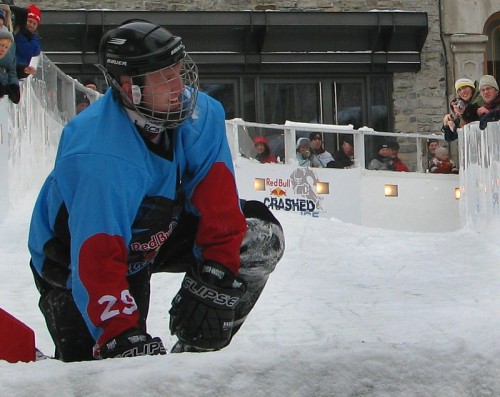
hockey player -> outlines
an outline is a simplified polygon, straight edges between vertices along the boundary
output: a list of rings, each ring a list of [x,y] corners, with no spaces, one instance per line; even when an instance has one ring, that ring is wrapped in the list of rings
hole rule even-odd
[[[43,186],[33,212],[29,237],[32,270],[40,296],[39,305],[56,348],[55,357],[66,362],[128,356],[164,354],[165,349],[159,337],[151,337],[146,330],[151,274],[158,272],[186,272],[179,291],[173,298],[170,310],[170,332],[179,339],[171,351],[215,351],[228,345],[252,308],[284,251],[283,228],[261,202],[240,200],[237,193],[231,157],[226,138],[224,114],[221,104],[198,90],[198,73],[181,40],[163,28],[146,21],[133,20],[107,32],[101,40],[99,66],[111,88],[104,96],[71,121],[63,130],[54,168]]]

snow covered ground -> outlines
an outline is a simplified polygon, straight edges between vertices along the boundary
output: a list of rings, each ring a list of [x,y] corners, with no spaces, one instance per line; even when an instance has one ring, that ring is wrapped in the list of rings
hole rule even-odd
[[[405,396],[472,397],[500,395],[500,248],[494,236],[480,234],[466,229],[446,234],[397,232],[346,224],[334,219],[314,219],[284,212],[275,212],[285,228],[287,249],[284,257],[273,274],[259,302],[230,346],[221,352],[198,354],[190,353],[68,364],[52,360],[13,364],[0,361],[0,396],[139,396],[236,397]],[[52,354],[53,346],[37,307],[37,295],[28,266],[29,257],[26,246],[28,225],[34,194],[29,194],[0,226],[0,306],[33,328],[37,336],[37,346],[47,354]],[[173,294],[177,291],[182,276],[164,274],[153,278],[152,305],[149,321],[149,332],[171,347],[175,340],[168,333],[168,311]]]

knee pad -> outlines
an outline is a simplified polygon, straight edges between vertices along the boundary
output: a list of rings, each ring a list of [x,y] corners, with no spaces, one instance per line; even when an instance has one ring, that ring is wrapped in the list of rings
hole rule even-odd
[[[256,201],[248,201],[244,203],[243,212],[246,217],[247,229],[240,250],[240,269],[239,274],[246,280],[255,280],[267,277],[272,272],[283,255],[285,247],[285,242],[283,230],[280,224],[270,211],[263,203]]]

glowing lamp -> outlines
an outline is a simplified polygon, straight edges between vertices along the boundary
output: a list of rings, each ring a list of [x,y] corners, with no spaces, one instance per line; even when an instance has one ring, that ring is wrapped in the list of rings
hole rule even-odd
[[[255,190],[264,191],[265,189],[265,179],[263,178],[255,178],[254,181],[254,188]]]
[[[315,186],[316,188],[316,193],[319,194],[329,194],[329,183],[327,182],[316,182]]]
[[[384,187],[384,192],[386,197],[398,197],[398,185],[394,185],[386,184]]]

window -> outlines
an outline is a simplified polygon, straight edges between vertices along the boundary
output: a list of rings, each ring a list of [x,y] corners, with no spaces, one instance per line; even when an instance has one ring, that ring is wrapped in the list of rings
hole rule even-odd
[[[235,118],[238,113],[237,111],[239,102],[237,92],[237,80],[228,81],[220,80],[216,81],[212,81],[207,79],[200,84],[200,89],[223,104],[224,109],[226,114],[226,119],[231,119]]]
[[[486,50],[486,62],[487,74],[490,74],[496,77],[500,77],[500,11],[491,17],[486,24],[485,29],[485,33],[488,37],[487,49]]]
[[[306,83],[298,82],[270,82],[264,81],[262,85],[262,97],[261,97],[263,108],[262,112],[264,123],[283,123],[287,120],[302,122],[316,123],[320,122],[320,108],[319,104],[320,100],[318,86],[317,82]]]

